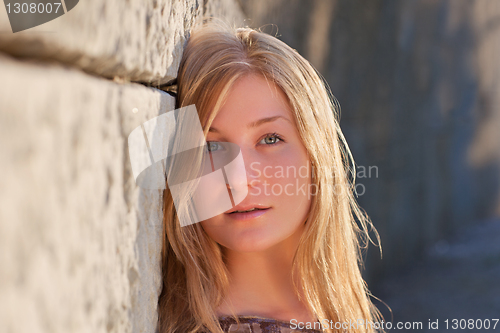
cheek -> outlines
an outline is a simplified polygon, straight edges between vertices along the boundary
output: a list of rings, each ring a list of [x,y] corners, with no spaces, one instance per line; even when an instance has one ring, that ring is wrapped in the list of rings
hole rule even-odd
[[[219,243],[223,242],[224,236],[228,228],[224,228],[223,223],[221,216],[216,216],[214,217],[200,222],[202,227],[209,237],[218,243]]]
[[[293,197],[289,199],[303,200],[303,199],[308,197],[308,192],[310,192],[311,180],[311,166],[306,154],[296,151],[292,154],[288,154],[282,157],[272,168],[273,172],[270,178],[265,179],[276,188],[281,190],[273,191],[275,195],[289,197]]]
[[[217,230],[222,224],[222,219],[220,215],[216,216],[206,220],[200,222],[201,226],[206,230],[204,231],[211,230]]]

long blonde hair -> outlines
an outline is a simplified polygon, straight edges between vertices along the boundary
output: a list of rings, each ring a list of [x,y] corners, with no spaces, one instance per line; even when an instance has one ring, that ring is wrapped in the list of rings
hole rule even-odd
[[[362,278],[360,268],[362,264],[361,249],[368,244],[371,222],[356,202],[353,192],[355,174],[354,161],[339,125],[339,106],[321,75],[296,51],[278,39],[265,33],[249,28],[234,29],[224,24],[210,21],[192,31],[183,54],[177,79],[178,89],[177,108],[195,103],[205,134],[220,109],[231,86],[237,79],[249,74],[259,74],[273,81],[287,95],[302,141],[308,152],[314,171],[313,181],[317,187],[317,194],[312,197],[311,208],[293,263],[293,273],[301,288],[302,300],[320,321],[347,322],[360,320],[374,322],[381,317],[370,299],[370,295]],[[164,193],[164,226],[162,255],[163,289],[159,299],[159,333],[210,331],[222,332],[214,308],[222,302],[229,283],[228,273],[222,258],[220,246],[206,234],[199,223],[181,228],[168,187]],[[372,332],[364,326],[357,328],[356,332]],[[326,332],[344,331],[328,328]]]

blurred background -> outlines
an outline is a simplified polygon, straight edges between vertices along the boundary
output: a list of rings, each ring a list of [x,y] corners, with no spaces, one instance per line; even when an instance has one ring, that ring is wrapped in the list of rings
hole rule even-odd
[[[61,0],[63,13],[40,16],[24,14],[9,16],[15,2],[6,0],[0,10],[0,245],[0,331],[9,333],[58,332],[156,332],[156,309],[160,282],[159,259],[161,240],[161,190],[147,190],[137,187],[131,169],[129,149],[128,134],[145,122],[175,108],[175,98],[157,88],[175,78],[189,29],[207,14],[260,29],[283,40],[310,61],[324,77],[341,106],[341,126],[356,162],[358,202],[366,211],[380,235],[383,255],[371,244],[365,254],[365,278],[386,321],[422,323],[422,327],[411,326],[404,331],[446,331],[446,318],[451,331],[453,319],[475,321],[464,330],[481,331],[478,320],[500,318],[500,0],[201,0]],[[437,320],[438,329],[428,327]]]
[[[373,245],[367,250],[365,275],[373,293],[392,308],[394,321],[420,321],[424,323],[423,331],[428,330],[428,320],[441,320],[440,331],[445,329],[443,319],[499,318],[500,309],[500,1],[482,0],[372,0],[291,1],[241,0],[241,4],[249,25],[279,37],[308,59],[325,78],[341,106],[341,125],[356,162],[358,171],[357,188],[359,202],[371,218],[381,237],[383,257]],[[387,321],[392,316],[383,304],[377,302]]]

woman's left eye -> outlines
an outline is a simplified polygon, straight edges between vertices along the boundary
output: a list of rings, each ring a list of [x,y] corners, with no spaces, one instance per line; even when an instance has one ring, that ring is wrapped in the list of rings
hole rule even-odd
[[[259,144],[272,145],[278,143],[279,141],[283,141],[283,140],[280,136],[275,133],[271,134],[267,134],[259,143]]]
[[[222,150],[222,147],[220,143],[215,141],[207,141],[207,147],[206,145],[207,151],[208,152],[213,152]]]

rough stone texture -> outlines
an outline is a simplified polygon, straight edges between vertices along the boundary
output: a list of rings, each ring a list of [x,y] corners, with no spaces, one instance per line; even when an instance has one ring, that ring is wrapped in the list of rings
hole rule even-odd
[[[131,173],[127,139],[129,133],[145,121],[174,108],[174,99],[168,94],[137,84],[119,84],[56,65],[18,61],[0,54],[0,71],[2,78],[0,93],[0,170],[2,176],[0,181],[0,324],[3,333],[129,332],[154,332],[157,318],[156,309],[160,282],[159,263],[161,224],[161,190],[143,190],[137,187]]]
[[[203,11],[205,15],[221,18],[230,24],[239,27],[244,25],[244,17],[243,13],[239,4],[236,0],[213,0],[209,1],[205,0],[204,2],[204,9]]]
[[[264,31],[277,35],[307,58],[325,77],[342,107],[341,125],[358,165],[363,167],[376,166],[379,174],[365,175],[356,181],[366,192],[358,198],[381,234],[384,256],[383,262],[377,250],[370,250],[368,265],[373,277],[408,264],[423,254],[425,248],[437,240],[474,221],[500,215],[500,7],[500,1],[436,0],[387,1],[337,0],[333,1],[239,0],[253,27],[264,26]]]
[[[230,22],[241,22],[242,17],[238,6],[230,0],[138,0],[125,2],[121,0],[108,1],[94,0],[79,1],[76,7],[63,16],[34,28],[12,34],[6,11],[0,9],[0,51],[21,57],[36,57],[70,64],[91,73],[110,78],[117,76],[132,81],[151,82],[157,84],[164,83],[175,77],[186,38],[186,32],[205,14],[224,18]]]

